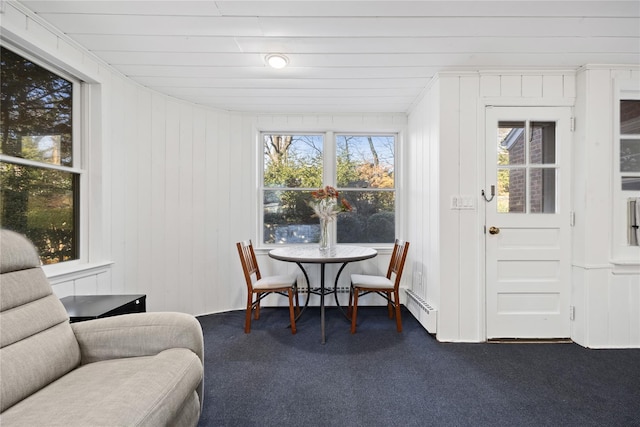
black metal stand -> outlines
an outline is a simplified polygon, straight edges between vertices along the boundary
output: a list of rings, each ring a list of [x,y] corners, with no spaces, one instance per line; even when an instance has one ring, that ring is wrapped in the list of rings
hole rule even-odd
[[[296,318],[296,322],[300,318],[308,306],[309,301],[311,294],[320,295],[321,325],[321,343],[326,344],[325,323],[325,295],[334,294],[336,305],[347,320],[349,320],[348,316],[342,308],[338,299],[338,281],[341,274],[348,262],[343,263],[338,272],[334,283],[334,287],[327,289],[325,286],[325,269],[326,263],[320,263],[320,288],[314,288],[311,287],[308,275],[305,269],[300,262],[296,262],[296,263],[303,273],[307,284],[307,298],[303,308]]]

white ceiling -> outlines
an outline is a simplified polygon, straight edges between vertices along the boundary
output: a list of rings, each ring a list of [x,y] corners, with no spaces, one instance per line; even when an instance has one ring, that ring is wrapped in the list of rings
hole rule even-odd
[[[269,113],[350,112],[407,112],[436,72],[447,70],[574,69],[586,64],[640,64],[640,1],[295,1],[188,1],[184,0],[108,1],[23,1],[24,5],[123,74],[149,88],[192,102],[226,110]],[[271,52],[285,53],[290,59],[289,67],[275,71],[265,65],[264,57]]]

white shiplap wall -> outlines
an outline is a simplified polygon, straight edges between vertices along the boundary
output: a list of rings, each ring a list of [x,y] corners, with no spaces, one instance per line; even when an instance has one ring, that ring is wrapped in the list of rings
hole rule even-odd
[[[481,341],[485,340],[484,283],[484,237],[482,229],[484,222],[484,207],[479,197],[484,181],[484,108],[488,105],[573,105],[575,98],[575,79],[573,71],[509,72],[441,73],[426,91],[409,116],[409,149],[411,153],[409,192],[415,200],[411,206],[409,234],[420,236],[414,244],[413,251],[422,254],[425,264],[414,266],[416,270],[423,269],[423,282],[413,281],[413,291],[437,310],[437,339],[444,341]],[[451,196],[473,196],[475,203],[475,210],[450,210]],[[425,165],[429,165],[429,171],[422,171]]]
[[[47,61],[56,63],[91,84],[94,107],[90,130],[92,155],[85,159],[93,174],[100,169],[100,176],[92,176],[90,216],[95,219],[90,226],[90,261],[102,267],[53,277],[54,289],[57,295],[105,293],[146,293],[149,311],[172,310],[196,314],[243,308],[246,290],[234,242],[250,238],[256,240],[256,165],[258,148],[256,136],[258,130],[369,130],[403,132],[407,117],[401,114],[334,115],[327,114],[275,115],[232,114],[180,101],[144,88],[97,61],[88,53],[70,43],[62,36],[7,4],[2,29],[3,39],[25,48]],[[343,273],[340,286],[348,286],[349,272],[385,272],[389,254],[383,251],[376,259],[350,266]],[[299,273],[295,265],[272,261],[262,250],[258,259],[265,273],[285,270]],[[338,268],[327,267],[328,278],[333,276]],[[311,268],[311,280],[317,281],[318,272]]]
[[[614,157],[614,144],[620,143],[614,139],[613,118],[613,105],[618,95],[615,90],[628,83],[640,88],[640,66],[585,66],[577,75],[577,85],[579,96],[576,103],[576,118],[573,201],[576,218],[576,224],[573,239],[573,278],[572,301],[575,307],[575,320],[572,324],[572,338],[581,345],[597,348],[609,347],[613,348],[640,347],[640,248],[627,246],[624,228],[619,223],[626,223],[626,219],[615,215],[624,209],[625,200],[613,188],[620,184],[613,179],[619,160]]]
[[[86,273],[56,278],[53,285],[58,295],[89,293],[146,292],[149,310],[176,310],[197,314],[243,308],[244,290],[234,242],[255,235],[255,210],[250,195],[255,194],[255,131],[273,127],[338,129],[378,124],[401,130],[407,118],[396,115],[242,115],[208,109],[160,95],[131,82],[45,26],[22,14],[7,2],[2,19],[2,38],[13,42],[95,84],[92,94],[98,122],[93,122],[91,156],[86,160],[99,175],[92,178],[91,262],[113,261],[112,265],[90,269]],[[478,159],[482,145],[484,105],[571,105],[577,97],[578,124],[605,120],[610,110],[596,113],[612,94],[597,89],[610,84],[611,73],[581,73],[577,90],[573,72],[523,72],[443,73],[428,88],[409,116],[405,155],[407,223],[401,234],[412,243],[404,283],[438,310],[438,339],[445,341],[484,341],[484,319],[481,211],[449,211],[450,195],[478,195],[483,178]],[[573,339],[586,346],[640,346],[640,296],[638,274],[598,267],[609,264],[608,253],[583,262],[581,254],[575,255],[573,302],[577,308]],[[593,139],[589,151],[574,150],[582,168],[573,174],[575,187],[599,167],[604,167],[598,176],[607,182],[611,164],[597,154],[601,139]],[[591,227],[611,213],[607,205],[593,202],[583,207]],[[389,259],[384,255],[348,268],[368,272],[382,272]],[[586,226],[574,233],[574,245],[590,243],[588,252],[599,251],[602,238],[587,238]],[[273,262],[262,252],[259,257],[265,272],[296,271],[295,265]],[[586,134],[603,131],[599,124],[583,128]],[[590,188],[576,194],[594,202]],[[604,137],[610,149],[610,135]],[[627,71],[637,78],[638,71]]]
[[[110,126],[119,131],[112,137],[111,156],[111,244],[113,291],[147,293],[149,310],[174,310],[197,314],[242,308],[246,291],[234,242],[251,238],[256,242],[256,163],[258,148],[256,136],[257,129],[310,128],[317,129],[340,125],[357,129],[365,123],[386,123],[401,128],[406,118],[397,116],[347,116],[307,115],[303,116],[271,115],[254,116],[219,112],[176,101],[118,79],[117,85],[113,85],[112,97],[124,101],[124,110],[114,117]],[[299,273],[296,266],[275,262],[260,251],[258,258],[264,274],[286,270]],[[389,260],[381,255],[372,263],[362,263],[350,269],[377,271]],[[317,282],[317,273],[311,269],[311,278]],[[336,273],[330,267],[327,272],[330,278]],[[277,298],[266,303],[281,303]],[[349,276],[346,269],[342,281]]]

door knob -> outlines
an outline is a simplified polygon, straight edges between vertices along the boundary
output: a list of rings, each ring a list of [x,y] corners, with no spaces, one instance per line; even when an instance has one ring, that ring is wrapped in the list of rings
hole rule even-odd
[[[498,234],[499,234],[500,230],[498,227],[492,226],[489,229],[489,233],[493,235]]]

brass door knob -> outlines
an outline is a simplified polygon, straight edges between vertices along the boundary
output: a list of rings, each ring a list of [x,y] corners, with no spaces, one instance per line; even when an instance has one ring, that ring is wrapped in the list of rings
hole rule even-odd
[[[498,227],[492,226],[489,229],[489,233],[493,235],[498,234],[499,234],[500,230]]]

